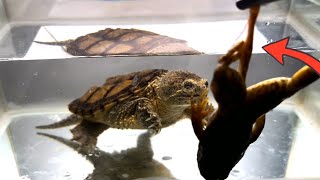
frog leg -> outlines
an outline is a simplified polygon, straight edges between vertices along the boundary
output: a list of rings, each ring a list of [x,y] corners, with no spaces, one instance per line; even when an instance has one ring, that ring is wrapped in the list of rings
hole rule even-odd
[[[109,126],[101,123],[98,123],[87,120],[83,120],[82,122],[72,129],[71,130],[71,134],[72,132],[73,136],[72,140],[74,140],[78,142],[84,147],[88,147],[89,149],[93,149],[96,145],[97,141],[97,137],[104,131],[109,128]]]
[[[256,120],[256,121],[253,126],[251,136],[250,143],[252,143],[256,141],[262,132],[264,128],[265,124],[265,114],[261,116]]]
[[[241,42],[238,42],[229,50],[228,51],[225,55],[221,57],[218,61],[220,64],[228,66],[232,63],[238,60],[239,60],[240,56],[239,52],[241,52],[245,43],[244,41],[239,41]]]
[[[244,80],[246,79],[246,77],[250,60],[251,58],[253,43],[254,33],[254,29],[259,12],[260,6],[255,6],[250,8],[250,13],[248,21],[248,29],[247,36],[245,42],[245,43],[242,48],[240,54],[240,62],[238,67],[238,71]]]
[[[252,116],[258,117],[262,114],[264,114],[279,105],[284,99],[288,98],[293,95],[300,90],[306,87],[318,79],[319,79],[319,75],[314,70],[307,66],[304,66],[290,78],[284,77],[280,77],[274,78],[260,82],[247,88],[247,99],[246,97],[247,108],[249,109]]]
[[[308,66],[304,66],[291,77],[287,84],[288,91],[292,93],[287,93],[289,94],[294,93],[304,88],[318,79],[319,79],[319,74],[316,73],[315,70],[314,70]]]
[[[259,6],[255,6],[250,9],[250,15],[248,21],[248,31],[247,36],[245,41],[241,41],[236,44],[223,56],[219,59],[219,63],[223,65],[229,65],[235,61],[240,60],[239,66],[238,67],[238,71],[243,79],[244,81],[246,78],[246,76],[252,52],[253,43],[254,29],[257,18],[259,11]]]

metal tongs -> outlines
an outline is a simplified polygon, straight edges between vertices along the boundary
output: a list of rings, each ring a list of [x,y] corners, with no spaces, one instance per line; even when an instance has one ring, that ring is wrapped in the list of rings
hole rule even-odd
[[[236,5],[238,9],[243,10],[244,10],[251,7],[255,5],[262,5],[276,1],[279,1],[277,0],[240,0],[236,2]]]

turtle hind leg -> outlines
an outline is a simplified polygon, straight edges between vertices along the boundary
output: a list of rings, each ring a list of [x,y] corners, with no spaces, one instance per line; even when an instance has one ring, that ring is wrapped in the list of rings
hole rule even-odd
[[[84,119],[82,118],[83,117],[73,114],[68,117],[58,122],[53,123],[53,124],[46,125],[36,126],[37,129],[51,129],[60,128],[76,124],[81,122]]]
[[[82,122],[72,129],[70,130],[73,135],[72,141],[73,140],[74,140],[80,143],[82,147],[85,147],[89,149],[94,149],[97,143],[97,138],[101,133],[109,128],[109,126],[101,123],[92,122],[87,120],[83,120]]]

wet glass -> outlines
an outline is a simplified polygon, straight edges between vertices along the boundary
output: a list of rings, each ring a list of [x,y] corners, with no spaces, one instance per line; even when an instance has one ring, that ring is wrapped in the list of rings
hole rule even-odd
[[[0,168],[5,170],[2,176],[6,179],[112,179],[202,179],[197,166],[196,156],[198,145],[198,141],[193,132],[190,120],[186,119],[170,127],[162,129],[161,133],[152,137],[143,130],[125,130],[109,129],[99,136],[97,148],[90,154],[83,154],[79,149],[79,145],[70,139],[72,134],[68,130],[72,127],[50,130],[36,130],[35,126],[58,121],[70,114],[67,108],[68,103],[84,94],[91,86],[103,84],[106,78],[120,74],[152,68],[160,68],[172,70],[179,69],[191,71],[211,81],[213,71],[221,54],[225,53],[235,42],[243,37],[246,25],[247,11],[238,11],[232,1],[225,3],[204,0],[188,4],[177,1],[164,11],[168,6],[156,1],[105,1],[101,0],[83,1],[47,1],[43,0],[25,1],[24,6],[17,0],[4,0],[0,7],[8,13],[0,15]],[[319,98],[320,82],[318,81],[282,103],[267,115],[266,127],[257,141],[249,147],[244,157],[232,171],[228,179],[319,178],[320,146]],[[253,53],[248,74],[247,84],[251,85],[266,79],[281,76],[290,76],[304,65],[301,61],[288,57],[284,58],[286,65],[282,66],[260,48],[264,45],[290,35],[289,47],[304,51],[319,59],[319,35],[320,27],[317,1],[296,1],[280,1],[263,7],[256,28]],[[59,41],[76,38],[108,27],[113,28],[135,28],[147,30],[175,38],[186,40],[189,46],[204,53],[200,55],[105,57],[76,57],[69,54],[61,47],[36,44],[32,41]],[[215,104],[214,99],[210,92],[210,100]],[[46,133],[51,135],[40,135],[36,132]],[[128,7],[125,13],[123,6]]]

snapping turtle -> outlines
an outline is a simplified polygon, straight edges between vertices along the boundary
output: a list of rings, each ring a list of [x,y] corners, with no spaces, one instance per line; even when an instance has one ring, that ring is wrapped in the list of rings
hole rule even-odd
[[[57,42],[44,42],[34,41],[41,44],[52,45],[65,46],[65,50],[70,54],[76,56],[122,56],[120,55],[129,56],[140,56],[163,55],[188,55],[201,54],[200,52],[188,46],[186,41],[165,36],[161,35],[151,32],[143,30],[135,29],[123,29],[119,28],[115,29],[107,28],[97,32],[88,34],[77,38],[74,40],[69,40]]]
[[[105,130],[109,128],[118,128],[123,129],[127,128],[134,129],[148,129],[157,134],[162,127],[166,127],[175,123],[179,120],[189,116],[190,111],[190,99],[193,98],[197,99],[201,94],[208,91],[208,82],[197,75],[187,71],[171,71],[160,69],[151,69],[108,78],[104,84],[100,87],[95,86],[91,88],[80,98],[73,101],[69,104],[69,109],[73,114],[65,119],[50,125],[40,126],[36,127],[42,129],[59,128],[74,124],[79,124],[70,131],[73,133],[73,139],[79,142],[83,145],[93,147],[96,145],[97,137]]]
[[[319,79],[319,76],[314,70],[307,66],[303,67],[290,78],[284,77],[275,78],[263,81],[249,87],[246,87],[245,81],[252,50],[254,27],[259,10],[259,6],[255,6],[250,9],[250,15],[248,25],[248,35],[245,42],[240,42],[230,50],[227,54],[220,58],[218,66],[215,70],[210,88],[218,104],[218,108],[213,111],[208,110],[208,99],[205,94],[200,97],[197,103],[193,102],[191,110],[191,118],[195,134],[199,138],[198,155],[198,164],[201,175],[206,179],[215,180],[226,179],[234,166],[240,161],[249,145],[257,140],[264,127],[265,121],[265,114],[277,106],[284,100],[315,81]],[[231,68],[228,66],[236,60],[240,60],[238,71]],[[209,124],[205,127],[202,123],[203,118],[208,118]]]

